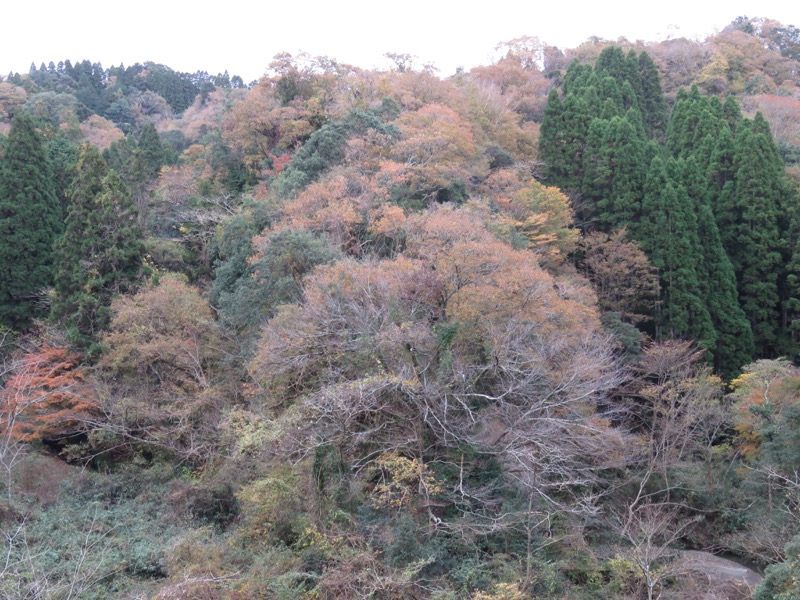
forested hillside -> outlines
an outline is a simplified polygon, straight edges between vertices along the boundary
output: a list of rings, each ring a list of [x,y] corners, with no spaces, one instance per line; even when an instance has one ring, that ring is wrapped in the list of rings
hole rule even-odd
[[[800,30],[770,20],[741,17],[704,42],[675,39],[651,43],[591,39],[575,49],[558,49],[529,37],[505,42],[498,62],[445,77],[407,55],[391,54],[391,70],[366,70],[325,57],[277,55],[263,78],[246,85],[239,76],[178,73],[155,62],[107,68],[88,60],[45,64],[0,79],[0,583],[0,596],[11,599],[119,598],[237,600],[624,598],[795,598],[800,592],[800,229]],[[702,570],[691,551],[721,553],[766,574],[757,588]]]

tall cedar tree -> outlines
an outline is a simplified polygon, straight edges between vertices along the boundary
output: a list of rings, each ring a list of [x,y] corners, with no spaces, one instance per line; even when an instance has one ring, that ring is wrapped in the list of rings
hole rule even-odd
[[[50,165],[43,143],[30,117],[21,115],[14,118],[7,142],[5,155],[0,163],[0,323],[15,328],[25,327],[40,312],[39,299],[42,292],[52,284],[52,247],[63,226],[61,210],[55,191]]]
[[[137,211],[123,182],[116,171],[108,170],[95,146],[87,144],[81,148],[75,181],[69,191],[70,205],[65,234],[56,245],[56,295],[51,312],[52,318],[66,327],[68,340],[77,347],[90,349],[100,333],[109,324],[111,299],[117,294],[129,291],[141,274],[143,253],[142,235],[137,224]]]
[[[682,90],[677,94],[676,103],[669,124],[667,136],[667,147],[672,156],[676,158],[685,158],[697,152],[708,136],[716,137],[723,126],[722,113],[722,108],[718,101],[701,96],[697,88],[693,87],[690,93]]]
[[[642,209],[643,219],[633,231],[654,265],[658,268],[661,279],[662,301],[660,312],[657,316],[657,338],[681,338],[697,340],[703,347],[713,351],[717,338],[706,303],[697,267],[703,263],[698,233],[697,218],[686,188],[679,182],[673,181],[663,160],[658,156],[653,159],[645,184]]]
[[[651,59],[644,52],[638,57],[631,51],[626,57],[618,46],[603,49],[595,68],[573,62],[565,75],[562,100],[554,88],[550,93],[543,117],[538,151],[545,165],[547,183],[558,187],[573,196],[579,191],[590,196],[585,205],[579,203],[575,208],[579,224],[588,225],[601,214],[606,214],[607,220],[591,224],[608,231],[635,218],[635,207],[641,200],[641,187],[649,162],[645,159],[639,165],[641,148],[648,138],[660,138],[664,135],[666,109],[657,71]],[[597,119],[610,120],[625,117],[628,123],[623,131],[618,121],[614,132],[605,133],[591,127]],[[598,159],[598,153],[617,155],[627,163],[622,168],[624,175],[613,178],[618,181],[610,187],[611,173],[605,178],[601,172],[604,167],[614,173],[617,169],[613,155]],[[622,204],[624,215],[613,216],[615,203]],[[633,159],[623,158],[625,144],[632,151]],[[606,151],[604,145],[609,142],[618,147],[617,151]],[[598,209],[595,205],[599,202],[608,206]],[[593,165],[598,160],[607,165]],[[613,198],[619,191],[621,199]]]
[[[713,363],[716,371],[728,377],[737,374],[740,367],[752,361],[753,337],[749,322],[739,304],[734,270],[722,244],[709,199],[708,184],[703,171],[693,157],[673,162],[676,169],[674,177],[682,181],[696,210],[698,235],[700,241],[701,261],[697,267],[706,305],[717,335],[716,345],[713,349]]]
[[[642,91],[642,98],[640,106],[646,131],[649,136],[661,140],[665,134],[667,119],[666,105],[661,86],[658,71],[651,58],[645,51],[639,55],[639,63]]]
[[[644,141],[627,118],[616,116],[610,120],[596,119],[591,124],[584,156],[584,176],[582,190],[582,206],[584,215],[592,215],[592,227],[607,232],[626,226],[639,220],[643,185],[646,174],[644,162]]]
[[[785,174],[772,138],[758,119],[752,122],[743,122],[738,126],[735,140],[734,179],[725,185],[717,201],[717,217],[722,241],[736,272],[741,305],[751,324],[753,332],[757,356],[771,356],[777,352],[780,324],[780,302],[778,281],[783,262],[784,236],[781,225],[783,196],[786,192]]]
[[[567,192],[574,191],[580,187],[582,179],[582,158],[592,118],[587,102],[576,95],[569,95],[563,102],[559,97],[558,93],[554,88],[550,93],[541,128],[540,146],[540,156],[545,163],[547,184],[558,187]]]
[[[136,155],[136,160],[138,164],[137,169],[147,181],[153,180],[158,176],[160,169],[166,162],[167,153],[156,129],[153,124],[149,123],[144,125],[139,137]]]

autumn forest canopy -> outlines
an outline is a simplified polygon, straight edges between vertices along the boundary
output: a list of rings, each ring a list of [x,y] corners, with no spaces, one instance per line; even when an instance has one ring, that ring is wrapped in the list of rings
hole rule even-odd
[[[574,49],[558,49],[530,36],[503,43],[498,61],[444,78],[407,54],[389,54],[391,70],[366,70],[325,57],[277,54],[264,77],[249,84],[233,74],[180,73],[156,62],[106,68],[89,60],[52,62],[0,78],[0,596],[11,599],[125,598],[234,600],[435,599],[729,598],[784,599],[800,597],[800,97],[800,29],[768,19],[740,17],[705,42],[675,39],[650,43],[591,39]],[[746,582],[722,575],[702,561],[720,552],[762,574]]]

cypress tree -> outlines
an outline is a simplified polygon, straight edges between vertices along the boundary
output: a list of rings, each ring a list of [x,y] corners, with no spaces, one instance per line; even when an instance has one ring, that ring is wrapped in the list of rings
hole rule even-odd
[[[82,147],[76,170],[76,177],[69,192],[70,204],[65,234],[56,246],[57,267],[55,288],[56,294],[50,316],[66,328],[68,340],[77,347],[91,350],[97,336],[108,324],[111,300],[117,294],[129,290],[141,275],[143,251],[142,236],[137,224],[136,209],[119,175],[113,170],[109,171],[94,146],[87,144]]]
[[[52,285],[52,245],[64,225],[56,195],[49,161],[42,141],[30,117],[20,114],[12,123],[3,160],[0,164],[0,322],[14,328],[25,327],[39,312],[38,299],[43,290]]]

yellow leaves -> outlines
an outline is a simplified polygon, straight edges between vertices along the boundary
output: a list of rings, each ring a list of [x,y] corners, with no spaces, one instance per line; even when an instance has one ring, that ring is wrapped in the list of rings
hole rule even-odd
[[[786,359],[768,360],[764,359],[743,367],[745,372],[730,384],[734,391],[728,397],[733,400],[734,427],[738,433],[737,443],[744,458],[752,459],[759,453],[762,442],[761,428],[767,423],[779,418],[781,413],[800,402],[800,374]]]
[[[472,596],[472,600],[524,600],[526,597],[516,584],[508,583],[502,583],[494,586],[492,592],[478,592]]]
[[[574,250],[578,239],[578,231],[571,226],[574,219],[568,198],[558,188],[545,186],[531,179],[528,185],[511,196],[510,202],[520,213],[519,229],[529,240],[529,247],[545,254],[566,254]]]
[[[442,487],[431,472],[428,466],[416,460],[405,457],[396,452],[382,454],[375,463],[377,471],[378,482],[373,489],[371,501],[376,508],[403,508],[415,500],[428,500],[442,491]]]
[[[165,273],[156,285],[151,284],[135,295],[116,299],[112,305],[113,316],[110,331],[103,339],[110,349],[100,363],[101,367],[128,375],[147,376],[155,381],[184,387],[188,390],[206,389],[209,385],[208,369],[222,354],[222,341],[210,308],[198,292],[187,284],[183,276]]]
[[[572,227],[574,219],[569,200],[558,188],[545,186],[535,180],[521,180],[516,173],[508,170],[502,170],[493,174],[484,184],[482,189],[496,204],[501,212],[518,232],[528,240],[528,248],[540,254],[546,262],[560,263],[568,253],[574,251],[579,238],[578,230]]]
[[[732,390],[736,391],[751,385],[751,381],[755,378],[755,373],[751,372],[744,372],[736,378],[730,382],[730,386]]]
[[[304,503],[309,482],[295,470],[285,469],[276,469],[270,476],[256,480],[244,486],[236,495],[242,505],[243,525],[238,531],[238,535],[254,543],[268,543],[274,541],[273,537],[277,535],[287,535],[298,524],[296,520],[302,516]]]
[[[713,53],[710,61],[703,69],[697,78],[697,84],[707,92],[713,94],[721,93],[727,90],[730,66],[727,57],[721,52],[717,51]]]

